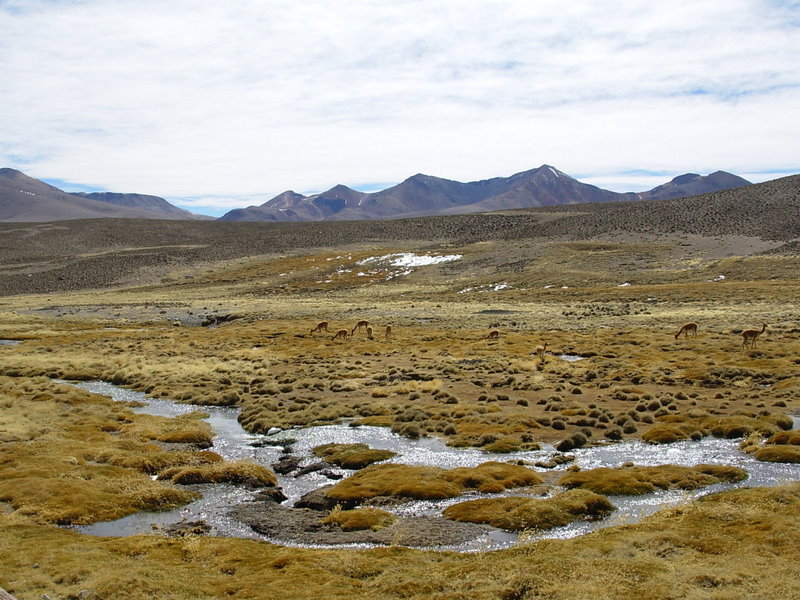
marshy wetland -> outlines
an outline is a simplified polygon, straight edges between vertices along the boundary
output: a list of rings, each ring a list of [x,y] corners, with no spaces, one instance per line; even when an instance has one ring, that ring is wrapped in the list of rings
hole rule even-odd
[[[91,223],[72,224],[85,246],[79,257],[45,256],[47,227],[16,224],[3,230],[6,243],[36,239],[26,258],[3,264],[0,335],[0,364],[0,586],[20,598],[319,598],[791,598],[798,597],[800,520],[800,336],[798,258],[779,240],[730,232],[635,231],[573,240],[560,229],[494,240],[495,228],[480,235],[479,217],[469,217],[476,230],[445,231],[438,239],[422,220],[398,224],[391,239],[364,238],[189,258],[158,243],[131,249],[123,233],[86,238]],[[190,224],[206,237],[177,239],[184,248],[216,245],[210,224]],[[742,348],[741,330],[766,326],[753,347]],[[33,291],[26,274],[48,281],[55,269],[50,289]],[[697,337],[675,336],[685,322],[698,322]],[[372,339],[354,327],[360,319],[372,325]],[[67,273],[81,268],[81,285]],[[312,331],[324,319],[330,331]],[[106,281],[117,264],[119,278]]]

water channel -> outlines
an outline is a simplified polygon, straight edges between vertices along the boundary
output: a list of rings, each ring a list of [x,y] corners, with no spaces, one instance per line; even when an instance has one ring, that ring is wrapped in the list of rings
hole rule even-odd
[[[133,411],[169,417],[200,410],[209,414],[208,421],[215,433],[213,450],[227,460],[248,460],[268,467],[281,457],[285,440],[292,439],[292,455],[301,457],[303,465],[318,461],[311,451],[316,446],[327,443],[364,443],[374,448],[392,450],[398,454],[387,462],[450,468],[477,465],[488,460],[533,462],[549,458],[554,452],[552,446],[545,445],[542,450],[496,455],[476,449],[455,449],[434,438],[408,439],[393,433],[387,428],[366,426],[354,427],[345,424],[293,429],[268,436],[246,433],[237,421],[238,409],[227,407],[202,407],[146,397],[144,393],[132,391],[104,382],[75,382],[79,388],[108,396],[119,401],[134,401],[144,404]],[[532,536],[526,536],[526,540],[545,538],[567,538],[585,534],[598,528],[631,523],[664,508],[685,503],[705,494],[741,486],[772,486],[800,479],[800,465],[760,462],[737,449],[740,441],[708,437],[698,441],[687,441],[664,445],[652,445],[637,441],[631,441],[574,450],[575,463],[582,469],[619,466],[629,461],[641,466],[667,464],[691,466],[702,463],[739,466],[749,472],[749,479],[737,484],[720,484],[697,491],[670,491],[634,497],[610,496],[610,500],[618,509],[604,520],[589,522],[581,521]],[[256,492],[229,485],[214,484],[190,486],[203,494],[203,498],[181,508],[157,513],[140,512],[115,521],[104,522],[77,528],[83,533],[101,536],[123,536],[150,531],[155,527],[186,521],[202,520],[212,526],[212,534],[268,540],[277,543],[296,545],[284,540],[262,536],[229,516],[229,508],[253,498]],[[299,477],[278,475],[278,484],[288,498],[283,504],[290,506],[307,492],[332,482],[325,475],[313,472]],[[476,493],[443,501],[414,501],[386,509],[402,516],[437,516],[448,505],[470,499],[490,497]],[[518,542],[517,534],[495,530],[458,547],[436,547],[464,552],[491,550],[512,546]],[[353,472],[333,467],[333,471],[345,476]],[[800,419],[794,418],[796,429],[800,424]],[[516,495],[513,490],[505,495]]]

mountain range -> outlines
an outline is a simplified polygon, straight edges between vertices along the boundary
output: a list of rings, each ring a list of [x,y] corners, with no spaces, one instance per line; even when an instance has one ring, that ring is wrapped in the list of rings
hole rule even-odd
[[[548,164],[538,168],[518,173],[511,176],[465,183],[422,174],[417,174],[390,188],[372,193],[365,193],[340,185],[320,194],[305,196],[292,191],[286,191],[261,205],[230,211],[218,219],[225,221],[305,221],[328,220],[365,220],[474,213],[579,203],[666,199],[689,196],[749,185],[749,181],[721,170],[706,176],[691,173],[679,176],[669,182],[642,193],[618,193],[580,182]]]
[[[261,205],[231,210],[217,220],[224,221],[274,221],[367,220],[425,216],[462,214],[580,203],[670,199],[695,195],[750,185],[747,180],[721,170],[704,176],[690,172],[645,192],[618,193],[580,182],[548,164],[538,168],[503,177],[465,183],[421,174],[414,175],[397,185],[374,193],[361,192],[340,184],[323,193],[307,196],[291,191],[284,192]],[[0,222],[40,222],[94,218],[136,218],[183,220],[212,219],[176,207],[160,197],[130,193],[69,193],[13,169],[3,168],[0,172]]]

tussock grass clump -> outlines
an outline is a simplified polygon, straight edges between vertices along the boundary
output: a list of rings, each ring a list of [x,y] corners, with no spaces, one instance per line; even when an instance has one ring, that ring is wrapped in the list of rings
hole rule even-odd
[[[579,519],[592,520],[603,518],[616,509],[606,497],[587,490],[573,489],[548,499],[539,499],[524,497],[513,497],[473,500],[452,505],[444,510],[444,516],[457,521],[488,524],[500,528],[513,531],[530,530],[542,530],[562,526]]]
[[[493,493],[513,488],[534,485],[542,482],[541,477],[531,469],[525,467],[490,461],[473,468],[464,467],[448,470],[438,467],[416,466],[393,464],[372,465],[339,482],[326,492],[327,496],[347,506],[357,504],[365,500],[380,496],[394,496],[404,498],[433,500],[455,497],[469,489],[473,489],[486,493]]]
[[[724,482],[734,482],[746,479],[748,475],[746,471],[737,467],[701,464],[691,467],[672,465],[664,465],[648,467],[623,467],[615,469],[605,467],[569,473],[562,477],[558,483],[570,489],[576,488],[587,489],[600,494],[611,495],[641,495],[669,489],[693,490]]]
[[[766,440],[765,444],[792,445],[796,445],[800,446],[800,430],[792,430],[790,431],[782,431],[775,434]]]
[[[0,469],[0,501],[9,502],[17,514],[26,516],[38,522],[61,524],[87,524],[99,521],[116,519],[140,510],[153,511],[172,508],[188,503],[198,497],[196,493],[153,482],[145,475],[133,474],[130,470],[112,466],[60,468],[40,463],[33,469],[18,469],[12,474],[7,468]]]
[[[391,513],[380,509],[368,507],[349,510],[343,510],[339,506],[330,512],[326,517],[322,519],[322,523],[338,525],[343,531],[371,530],[375,531],[389,526],[397,521],[397,517]]]
[[[792,445],[772,445],[759,448],[754,452],[754,456],[757,460],[766,462],[787,463],[800,463],[800,446]]]
[[[199,411],[195,411],[171,418],[148,415],[138,415],[138,418],[120,428],[120,431],[128,436],[168,443],[174,443],[191,444],[201,448],[207,448],[212,446],[214,433],[209,423],[203,420],[209,414]]]
[[[268,487],[276,485],[277,481],[275,474],[268,468],[251,463],[241,462],[233,462],[231,463],[218,463],[207,465],[174,467],[166,469],[158,474],[158,480],[168,480],[181,485],[208,483],[229,483],[253,488]]]
[[[368,445],[359,443],[347,444],[330,443],[315,447],[312,451],[315,455],[342,468],[355,470],[363,468],[371,464],[392,458],[396,453],[389,450],[371,449]]]
[[[782,429],[777,425],[765,419],[759,419],[743,416],[735,415],[731,416],[707,419],[702,422],[702,426],[710,431],[713,436],[727,439],[745,437],[754,432],[757,432],[763,435],[771,435]]]
[[[510,437],[505,437],[491,442],[482,447],[484,451],[494,453],[509,453],[517,451],[521,449],[523,445],[520,439]]]
[[[742,450],[753,455],[758,461],[782,463],[800,463],[800,431],[782,431],[773,435],[762,444],[761,437],[758,433],[753,433],[739,445]]]
[[[698,440],[708,435],[708,431],[689,423],[662,423],[656,425],[642,434],[642,440],[651,444],[666,444],[688,439]]]
[[[152,475],[169,467],[210,464],[222,461],[222,457],[215,453],[207,451],[191,452],[172,452],[164,451],[151,443],[128,440],[114,440],[106,446],[96,449],[87,450],[84,455],[85,459],[97,462],[131,469]]]

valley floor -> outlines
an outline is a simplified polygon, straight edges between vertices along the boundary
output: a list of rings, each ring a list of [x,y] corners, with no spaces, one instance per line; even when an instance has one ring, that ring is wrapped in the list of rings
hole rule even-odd
[[[784,256],[679,257],[677,245],[589,242],[539,246],[505,257],[502,247],[358,248],[241,258],[180,268],[140,285],[0,297],[0,338],[17,342],[0,348],[0,586],[20,598],[229,598],[644,599],[701,599],[799,598],[800,483],[723,492],[678,508],[668,508],[637,524],[606,529],[580,538],[532,542],[499,552],[467,554],[413,550],[397,545],[367,550],[325,550],[283,547],[250,540],[156,533],[125,538],[95,538],[61,528],[189,502],[192,490],[161,477],[168,469],[208,467],[217,460],[201,447],[212,436],[200,413],[169,419],[134,414],[127,406],[59,384],[55,379],[105,381],[194,405],[239,405],[242,425],[252,433],[347,420],[388,427],[406,437],[436,436],[451,446],[513,450],[563,442],[638,439],[659,443],[692,436],[747,437],[747,452],[763,452],[766,439],[792,427],[788,417],[800,415],[800,323],[795,302],[800,295],[796,258]],[[387,256],[412,251],[418,256],[460,255],[451,262],[414,267],[394,264]],[[743,348],[741,330],[766,326],[753,347]],[[680,325],[697,321],[698,337],[675,337]],[[374,336],[354,329],[358,320],[368,320]],[[311,331],[322,321],[329,321],[328,332]],[[340,328],[349,332],[345,340],[332,339]],[[784,456],[797,461],[790,442]]]

